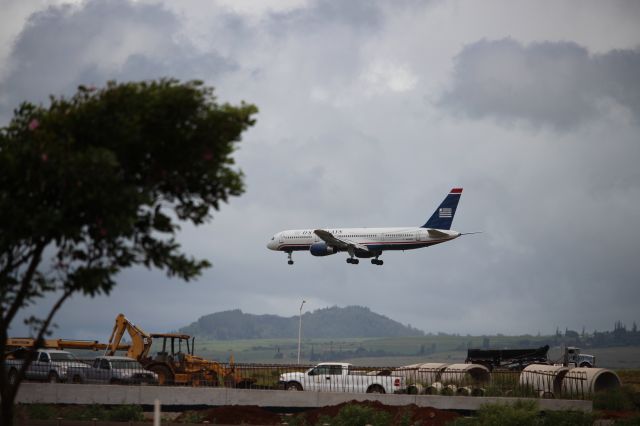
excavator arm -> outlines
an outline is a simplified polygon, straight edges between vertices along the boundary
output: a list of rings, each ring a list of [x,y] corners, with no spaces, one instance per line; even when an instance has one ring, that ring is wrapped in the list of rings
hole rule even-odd
[[[104,343],[99,343],[98,341],[84,340],[54,339],[44,339],[38,346],[45,349],[61,349],[59,350],[72,349],[93,350],[95,351],[107,349],[109,345]],[[6,343],[7,348],[11,349],[26,348],[30,348],[36,346],[36,339],[32,338],[7,338]],[[126,344],[119,344],[115,346],[117,350],[128,350],[130,345]]]
[[[129,335],[132,341],[127,347],[127,356],[134,359],[141,360],[147,357],[152,345],[152,339],[150,335],[127,319],[123,314],[119,314],[116,318],[113,330],[109,339],[105,353],[108,356],[115,355],[116,351],[123,347],[121,341],[126,331]]]

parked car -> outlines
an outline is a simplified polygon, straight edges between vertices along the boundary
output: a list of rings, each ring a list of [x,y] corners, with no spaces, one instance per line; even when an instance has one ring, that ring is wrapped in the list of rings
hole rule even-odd
[[[42,349],[33,353],[32,357],[32,361],[25,373],[25,379],[28,380],[55,382],[63,382],[68,380],[68,370],[72,367],[75,371],[79,371],[90,368],[88,365],[78,360],[69,352],[61,350],[47,349]],[[29,353],[26,349],[20,349],[11,353],[6,361],[9,382],[13,384],[17,379],[19,371]]]
[[[389,371],[374,373],[359,370],[350,364],[346,363],[321,363],[305,372],[293,372],[280,375],[279,380],[280,386],[287,390],[301,390],[334,392],[379,393],[398,393],[405,390],[405,378],[391,375]]]
[[[69,368],[68,375],[73,383],[98,383],[121,384],[158,384],[158,378],[157,374],[144,368],[138,361],[124,356],[102,356],[94,359],[93,364],[88,368]]]

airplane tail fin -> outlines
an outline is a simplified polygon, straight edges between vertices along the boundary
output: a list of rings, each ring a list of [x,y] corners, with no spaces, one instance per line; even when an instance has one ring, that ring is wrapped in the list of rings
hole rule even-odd
[[[450,229],[463,189],[461,188],[453,188],[438,208],[421,228],[429,228],[446,230]]]

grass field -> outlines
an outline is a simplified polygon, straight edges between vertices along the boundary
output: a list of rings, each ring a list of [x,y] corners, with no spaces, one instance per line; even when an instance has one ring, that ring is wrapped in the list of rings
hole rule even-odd
[[[310,363],[310,355],[332,353],[334,360],[347,361],[358,365],[377,366],[396,366],[422,362],[464,362],[468,347],[481,348],[485,337],[477,336],[432,335],[417,337],[391,338],[308,339],[302,339],[301,362]],[[227,361],[232,353],[236,362],[247,363],[297,363],[297,339],[261,339],[255,340],[212,341],[196,341],[196,353],[207,358],[223,361]],[[640,369],[640,347],[614,347],[610,348],[584,348],[583,352],[595,355],[598,366],[614,369]],[[526,336],[489,336],[487,338],[492,348],[531,347],[541,346],[548,337]],[[549,352],[550,359],[559,359],[561,355],[561,347],[553,347]]]

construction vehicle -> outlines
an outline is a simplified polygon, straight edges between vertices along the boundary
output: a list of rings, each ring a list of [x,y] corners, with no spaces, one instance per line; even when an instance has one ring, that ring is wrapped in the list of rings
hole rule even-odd
[[[469,349],[465,363],[470,363],[481,364],[492,370],[496,368],[521,371],[529,365],[534,364],[562,365],[568,367],[595,367],[595,357],[592,355],[582,354],[580,348],[574,347],[565,347],[563,356],[557,360],[551,360],[548,356],[549,346],[546,345],[538,348],[516,349]]]
[[[159,384],[204,385],[217,386],[222,384],[232,387],[248,387],[254,380],[245,378],[236,373],[235,368],[231,361],[228,368],[217,362],[194,355],[194,349],[195,338],[185,334],[173,333],[148,333],[128,320],[123,314],[119,314],[116,318],[114,327],[105,354],[109,356],[115,355],[121,346],[122,339],[126,333],[131,337],[131,343],[127,345],[127,356],[140,362],[144,368],[157,374]],[[162,340],[162,349],[154,355],[149,355],[154,341]]]
[[[591,368],[596,366],[595,356],[589,354],[585,354],[581,353],[581,349],[576,347],[565,347],[564,354],[562,358],[562,365],[570,367],[582,367]]]
[[[548,364],[548,358],[547,354],[550,349],[548,345],[537,348],[515,349],[469,349],[465,363],[480,364],[486,366],[490,371],[497,368],[520,371],[531,364]]]
[[[44,339],[37,345],[37,349],[48,349],[65,350],[69,349],[88,350],[98,351],[107,349],[110,345],[103,343],[99,343],[98,341],[84,340],[54,339]],[[6,348],[11,351],[21,349],[29,349],[36,346],[37,340],[33,338],[8,338],[6,341]],[[125,350],[129,349],[129,345],[124,344],[118,345],[117,350]]]

